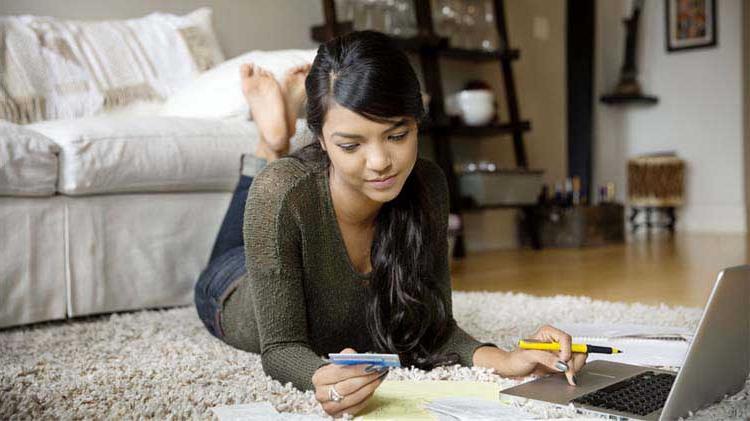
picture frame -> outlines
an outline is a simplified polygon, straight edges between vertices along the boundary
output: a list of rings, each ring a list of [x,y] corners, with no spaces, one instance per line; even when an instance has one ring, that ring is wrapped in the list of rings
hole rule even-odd
[[[717,9],[716,4],[718,0],[665,0],[666,50],[670,52],[689,50],[700,48],[715,47],[718,43]]]

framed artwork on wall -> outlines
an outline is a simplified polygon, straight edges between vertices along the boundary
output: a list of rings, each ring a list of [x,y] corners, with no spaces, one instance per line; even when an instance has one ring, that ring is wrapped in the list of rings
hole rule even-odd
[[[665,0],[666,18],[666,47],[668,52],[687,50],[698,48],[712,47],[717,45],[717,36],[718,32],[716,10],[716,0]]]

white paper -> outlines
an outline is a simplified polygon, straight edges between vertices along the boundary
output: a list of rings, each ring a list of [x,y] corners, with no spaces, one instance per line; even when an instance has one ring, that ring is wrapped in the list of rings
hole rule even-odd
[[[515,407],[479,398],[442,398],[433,400],[424,406],[427,409],[434,413],[437,418],[441,421],[466,420],[492,420],[496,421],[505,420],[536,419],[531,415],[526,413]]]
[[[218,417],[220,421],[258,420],[266,419],[270,416],[272,417],[277,414],[278,414],[275,408],[268,402],[264,402],[260,403],[254,403],[237,405],[216,407],[212,408],[212,412]]]
[[[617,354],[602,354],[592,353],[588,354],[587,362],[599,360],[603,360],[635,365],[654,367],[681,367],[685,359],[689,347],[689,343],[685,341],[661,340],[640,340],[615,339],[611,340],[598,340],[594,345],[615,347],[623,351],[623,353]],[[578,342],[579,338],[573,337],[573,342]]]
[[[313,420],[324,420],[328,419],[314,415],[289,413],[280,413],[268,402],[256,402],[254,403],[215,407],[211,409],[220,421],[264,421],[268,420],[275,421],[290,421]]]
[[[640,325],[630,324],[576,324],[560,323],[556,327],[571,335],[574,343],[583,343],[594,345],[614,347],[624,351],[620,354],[600,354],[590,353],[587,361],[603,360],[652,367],[681,367],[683,363],[693,336],[693,331],[687,328]]]
[[[692,329],[681,327],[658,326],[631,324],[607,324],[585,323],[558,323],[556,327],[574,337],[589,339],[614,338],[631,338],[650,339],[669,338],[687,340],[692,340],[694,333]]]

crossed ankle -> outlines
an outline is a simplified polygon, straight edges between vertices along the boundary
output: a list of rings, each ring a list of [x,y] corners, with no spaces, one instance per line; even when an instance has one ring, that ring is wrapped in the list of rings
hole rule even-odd
[[[289,140],[288,136],[283,138],[273,139],[266,139],[266,143],[271,150],[278,154],[284,155],[288,151],[289,147]]]

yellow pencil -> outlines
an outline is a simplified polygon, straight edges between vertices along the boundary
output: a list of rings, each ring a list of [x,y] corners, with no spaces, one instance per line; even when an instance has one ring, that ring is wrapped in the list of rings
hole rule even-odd
[[[552,351],[560,351],[560,344],[556,342],[549,342],[532,339],[521,339],[518,344],[521,349],[543,350]],[[591,353],[614,354],[622,353],[623,351],[613,347],[608,347],[583,344],[574,344],[570,347],[572,352],[581,353]]]

